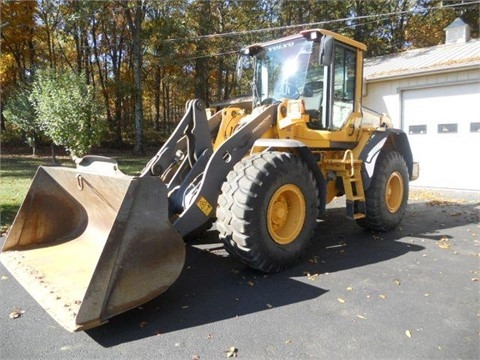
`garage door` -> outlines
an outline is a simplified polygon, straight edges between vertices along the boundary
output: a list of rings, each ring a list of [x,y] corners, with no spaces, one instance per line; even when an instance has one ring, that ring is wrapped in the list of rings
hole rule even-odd
[[[480,83],[465,84],[402,91],[402,120],[404,131],[408,134],[415,160],[420,162],[420,178],[411,185],[459,189],[480,190],[480,110]]]

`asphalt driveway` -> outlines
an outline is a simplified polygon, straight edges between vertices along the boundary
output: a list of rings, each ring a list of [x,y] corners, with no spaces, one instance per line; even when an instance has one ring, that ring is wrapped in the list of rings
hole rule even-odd
[[[480,193],[413,189],[407,214],[399,228],[388,234],[366,232],[344,217],[343,199],[330,204],[324,220],[319,223],[319,236],[302,262],[287,271],[273,275],[264,275],[246,268],[227,255],[218,241],[214,230],[208,232],[206,237],[188,245],[186,265],[181,277],[166,293],[141,307],[114,318],[107,324],[89,331],[71,334],[65,331],[31,298],[8,272],[0,264],[0,357],[6,359],[220,359],[230,356],[247,359],[480,359],[480,321]],[[13,312],[21,316],[15,319],[9,317]]]

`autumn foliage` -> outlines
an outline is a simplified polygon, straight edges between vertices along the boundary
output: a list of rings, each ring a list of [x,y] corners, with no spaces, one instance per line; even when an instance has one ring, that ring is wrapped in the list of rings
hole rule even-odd
[[[282,1],[144,0],[122,1],[118,0],[92,1],[56,0],[18,1],[0,0],[1,49],[0,56],[0,90],[2,110],[22,90],[29,89],[41,71],[47,69],[54,73],[72,72],[81,75],[96,101],[102,104],[102,120],[107,131],[102,132],[101,142],[108,146],[133,145],[139,153],[145,143],[157,146],[172,130],[183,114],[185,103],[188,99],[200,98],[209,104],[244,94],[246,89],[237,83],[235,75],[236,54],[243,45],[297,32],[308,27],[320,27],[333,30],[366,43],[370,56],[404,51],[409,48],[435,45],[443,42],[443,28],[459,15],[471,25],[473,38],[478,36],[478,5],[463,1],[413,0]],[[2,138],[11,133],[22,135],[21,129],[2,112]]]

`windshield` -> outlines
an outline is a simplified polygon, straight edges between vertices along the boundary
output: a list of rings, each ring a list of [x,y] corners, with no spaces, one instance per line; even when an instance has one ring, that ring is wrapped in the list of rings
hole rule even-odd
[[[319,65],[318,53],[317,44],[302,37],[281,42],[265,46],[264,51],[257,55],[256,70],[256,79],[257,81],[255,98],[262,103],[277,101],[285,98],[290,99],[298,99],[305,96],[310,96],[315,87],[319,86],[321,80],[323,80],[323,67]]]

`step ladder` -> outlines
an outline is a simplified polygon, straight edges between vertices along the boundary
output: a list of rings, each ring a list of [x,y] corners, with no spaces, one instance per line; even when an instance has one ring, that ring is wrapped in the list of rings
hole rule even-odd
[[[365,197],[361,172],[362,161],[354,158],[353,154],[351,150],[346,150],[342,159],[329,159],[325,160],[326,168],[327,171],[333,171],[342,178],[346,199],[346,217],[354,220],[366,217]]]

